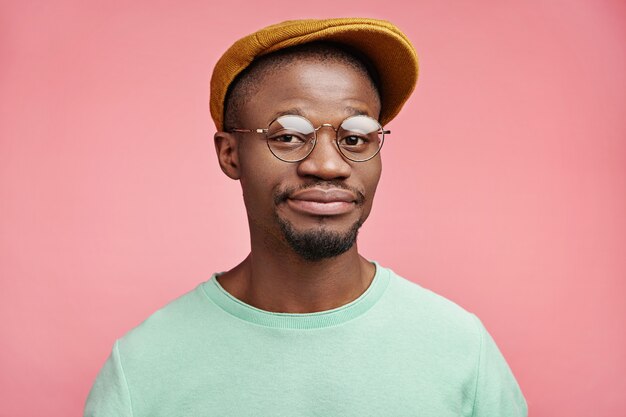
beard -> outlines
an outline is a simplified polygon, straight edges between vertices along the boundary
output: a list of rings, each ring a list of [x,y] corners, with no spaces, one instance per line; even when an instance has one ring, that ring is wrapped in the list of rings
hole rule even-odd
[[[315,262],[335,257],[349,250],[355,244],[359,230],[363,223],[362,219],[357,220],[347,231],[341,232],[329,230],[322,225],[316,228],[302,231],[295,229],[291,222],[279,216],[275,210],[274,214],[284,238],[294,252],[306,261]],[[360,190],[348,188],[339,181],[328,181],[304,186],[291,188],[274,193],[274,201],[276,205],[286,201],[291,193],[298,189],[308,188],[315,185],[330,184],[340,188],[349,189],[354,192],[357,197],[356,205],[361,206],[365,203],[365,196]]]
[[[302,231],[297,231],[290,222],[277,216],[278,223],[285,239],[294,252],[307,261],[316,262],[321,260],[335,257],[347,251],[355,244],[359,228],[363,225],[360,220],[354,223],[348,231],[342,233],[334,231],[326,230],[323,226],[315,229]]]

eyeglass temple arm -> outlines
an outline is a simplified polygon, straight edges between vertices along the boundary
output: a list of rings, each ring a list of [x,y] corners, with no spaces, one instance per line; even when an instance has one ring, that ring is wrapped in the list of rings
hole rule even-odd
[[[257,133],[265,133],[269,130],[267,129],[244,129],[234,128],[229,130],[231,131],[229,132],[240,132],[244,133],[248,132]]]
[[[232,132],[240,132],[244,133],[248,132],[259,133],[265,133],[269,130],[267,129],[244,129],[234,128],[229,130]],[[385,134],[391,134],[391,131],[389,130],[382,130],[382,133]]]

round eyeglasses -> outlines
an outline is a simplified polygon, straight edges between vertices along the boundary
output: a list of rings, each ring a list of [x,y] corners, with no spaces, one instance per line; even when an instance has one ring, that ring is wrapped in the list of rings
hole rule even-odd
[[[317,141],[317,131],[323,127],[331,127],[335,132],[335,142],[341,154],[346,158],[355,162],[365,162],[375,157],[382,147],[385,134],[390,134],[390,130],[384,130],[377,120],[365,115],[357,115],[346,118],[336,130],[333,125],[326,123],[315,128],[309,120],[299,115],[282,115],[273,120],[267,128],[251,129],[232,128],[231,132],[265,133],[268,148],[275,157],[286,162],[298,162],[304,160],[313,150]]]

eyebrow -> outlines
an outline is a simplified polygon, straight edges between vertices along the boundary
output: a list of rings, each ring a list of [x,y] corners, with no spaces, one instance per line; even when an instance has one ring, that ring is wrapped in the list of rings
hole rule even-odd
[[[298,115],[304,117],[305,117],[302,111],[298,108],[294,107],[286,110],[275,113],[272,117],[273,119],[286,115]]]
[[[350,114],[350,116],[360,115],[364,115],[369,116],[368,112],[364,110],[349,106],[347,106],[346,109]]]

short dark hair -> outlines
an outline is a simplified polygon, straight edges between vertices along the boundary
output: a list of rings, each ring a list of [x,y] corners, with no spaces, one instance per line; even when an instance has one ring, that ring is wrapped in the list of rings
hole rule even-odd
[[[370,81],[380,100],[379,77],[375,67],[366,56],[359,51],[344,44],[326,41],[317,41],[282,49],[259,57],[234,78],[229,86],[224,101],[224,131],[237,127],[239,122],[238,115],[246,100],[255,93],[258,85],[265,76],[276,71],[284,65],[301,59],[312,58],[322,62],[338,62],[346,64],[367,77]]]

